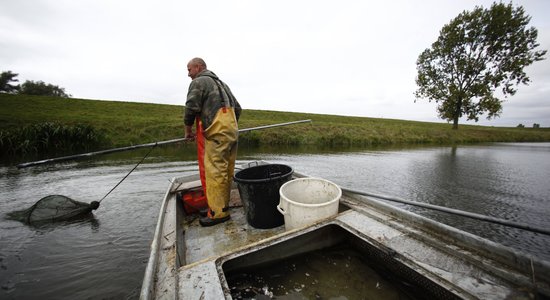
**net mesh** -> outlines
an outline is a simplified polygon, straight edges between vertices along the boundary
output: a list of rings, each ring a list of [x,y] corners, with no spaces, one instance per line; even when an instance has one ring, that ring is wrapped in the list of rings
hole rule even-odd
[[[62,195],[50,195],[41,199],[28,209],[12,212],[8,214],[9,218],[27,223],[52,222],[70,220],[90,213],[99,207],[99,202],[95,201],[88,203],[77,201]]]

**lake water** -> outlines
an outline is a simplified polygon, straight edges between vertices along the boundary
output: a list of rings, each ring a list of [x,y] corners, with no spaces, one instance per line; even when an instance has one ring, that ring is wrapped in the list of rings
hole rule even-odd
[[[163,196],[171,178],[197,172],[194,149],[187,147],[168,147],[155,150],[114,192],[105,199],[92,218],[71,222],[32,227],[4,218],[5,213],[29,207],[42,197],[53,194],[61,194],[83,202],[98,201],[125,176],[145,154],[147,150],[116,154],[60,164],[45,165],[19,170],[12,166],[0,166],[0,299],[133,299],[138,298],[149,249]],[[276,149],[250,149],[241,144],[238,159],[242,162],[259,159],[290,165],[295,171],[330,180],[344,187],[439,205],[518,222],[542,228],[550,227],[550,143],[536,143],[500,144],[447,147],[420,147],[401,149],[348,149],[344,150],[300,148]],[[517,229],[393,203],[401,207],[550,261],[550,237]]]

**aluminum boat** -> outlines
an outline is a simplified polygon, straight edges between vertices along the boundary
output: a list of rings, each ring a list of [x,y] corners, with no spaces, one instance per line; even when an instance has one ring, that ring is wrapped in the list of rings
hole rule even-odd
[[[341,245],[346,245],[352,248],[362,261],[369,263],[384,276],[394,278],[411,299],[545,299],[550,297],[550,264],[518,251],[424,217],[373,198],[345,191],[340,199],[337,214],[305,226],[287,231],[284,226],[268,229],[258,229],[249,225],[236,187],[232,190],[230,204],[231,220],[211,227],[200,227],[197,214],[186,213],[179,194],[200,188],[200,181],[198,175],[173,178],[162,203],[140,294],[140,299],[231,299],[235,288],[230,286],[227,275],[256,268],[263,268],[271,262],[277,263],[286,259]],[[271,286],[256,291],[256,299],[278,298]],[[242,166],[246,168],[267,162],[253,162]],[[294,178],[307,177],[294,171]],[[322,278],[313,279],[313,283],[321,283]],[[314,298],[324,298],[316,293]]]

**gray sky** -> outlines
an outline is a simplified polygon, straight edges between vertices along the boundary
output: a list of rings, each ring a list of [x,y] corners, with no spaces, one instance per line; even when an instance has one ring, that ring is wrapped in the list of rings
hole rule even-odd
[[[186,65],[190,58],[198,56],[204,58],[209,68],[229,85],[244,109],[272,110],[443,122],[437,118],[436,105],[425,100],[414,102],[416,60],[419,54],[436,40],[442,27],[464,10],[472,10],[477,4],[488,8],[493,1],[445,0],[415,1],[398,0],[390,1],[287,1],[223,1],[63,0],[0,0],[0,71],[12,71],[19,74],[19,81],[40,80],[62,87],[76,98],[160,103],[184,105],[189,81]],[[526,70],[532,81],[529,86],[520,86],[516,95],[507,99],[501,117],[488,122],[483,115],[477,124],[497,126],[515,126],[520,123],[530,127],[534,122],[550,128],[550,59],[535,63]],[[540,49],[550,49],[550,0],[525,0],[512,3],[523,6],[532,19],[530,25],[538,28]]]

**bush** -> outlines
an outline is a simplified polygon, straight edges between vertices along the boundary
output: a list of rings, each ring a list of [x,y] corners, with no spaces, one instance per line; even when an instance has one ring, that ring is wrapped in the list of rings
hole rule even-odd
[[[39,81],[35,82],[33,81],[27,80],[20,86],[19,93],[27,95],[33,95],[50,96],[68,98],[72,96],[66,93],[64,88],[61,88],[55,85],[49,84],[44,83],[43,81]]]

